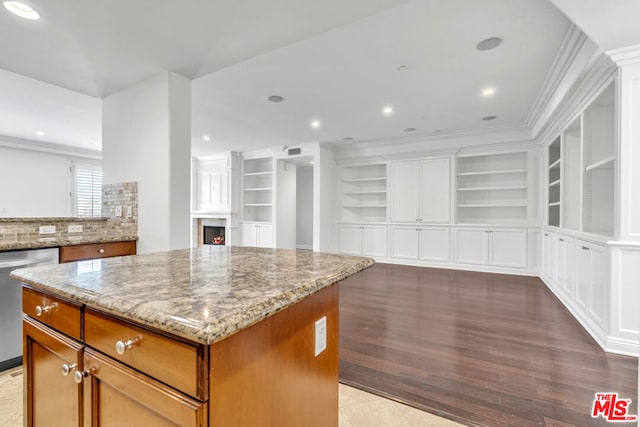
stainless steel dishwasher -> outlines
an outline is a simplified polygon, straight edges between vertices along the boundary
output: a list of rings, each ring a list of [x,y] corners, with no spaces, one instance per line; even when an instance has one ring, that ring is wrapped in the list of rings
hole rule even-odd
[[[58,263],[58,248],[49,248],[47,249],[25,250],[18,251],[0,252],[0,371],[16,366],[21,365],[22,345],[22,307],[21,286],[17,281],[9,277],[9,273],[14,269]]]

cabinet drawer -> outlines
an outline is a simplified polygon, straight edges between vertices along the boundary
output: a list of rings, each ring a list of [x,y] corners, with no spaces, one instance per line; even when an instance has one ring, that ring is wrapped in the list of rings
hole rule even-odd
[[[63,333],[80,340],[81,338],[81,306],[46,294],[27,287],[23,287],[23,312],[27,315],[38,320],[47,325]]]
[[[91,259],[103,258],[136,254],[136,241],[126,241],[122,242],[116,242],[69,246],[60,247],[60,263]]]
[[[176,337],[169,337],[129,323],[124,321],[117,320],[87,308],[85,312],[85,319],[84,340],[86,344],[142,372],[191,396],[206,401],[208,385],[206,381],[206,376],[208,364],[207,347]],[[118,344],[124,347],[117,349]]]

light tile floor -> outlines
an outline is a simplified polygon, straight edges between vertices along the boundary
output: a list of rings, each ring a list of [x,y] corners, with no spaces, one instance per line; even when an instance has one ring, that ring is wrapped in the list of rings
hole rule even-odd
[[[357,389],[339,384],[339,427],[450,427],[461,426],[456,423],[390,400],[367,393]],[[22,367],[0,372],[0,427],[19,427],[23,425],[22,420],[23,403],[22,390],[23,386]]]

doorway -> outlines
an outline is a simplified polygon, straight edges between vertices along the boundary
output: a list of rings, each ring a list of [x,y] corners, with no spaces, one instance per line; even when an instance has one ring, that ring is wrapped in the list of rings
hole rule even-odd
[[[313,179],[314,173],[313,156],[277,160],[276,185],[276,247],[287,249],[313,250],[314,190]]]

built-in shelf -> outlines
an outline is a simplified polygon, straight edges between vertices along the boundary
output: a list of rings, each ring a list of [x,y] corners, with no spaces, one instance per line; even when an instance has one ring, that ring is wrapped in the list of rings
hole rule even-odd
[[[514,190],[525,190],[528,188],[525,186],[497,186],[495,187],[460,187],[456,190],[461,191],[489,191]]]
[[[245,203],[244,206],[251,207],[269,207],[273,205],[270,203]]]
[[[549,165],[549,169],[556,169],[560,168],[561,158],[556,159],[554,162]]]
[[[270,171],[262,171],[260,172],[248,172],[243,174],[246,176],[255,176],[268,175],[272,175],[272,172]]]
[[[561,181],[562,180],[558,179],[554,181],[549,184],[549,187],[559,186]]]
[[[341,209],[341,220],[346,221],[371,222],[382,222],[386,221],[387,203],[387,165],[383,163],[353,166],[347,166],[342,168]]]
[[[526,207],[529,205],[525,202],[518,203],[514,202],[497,202],[495,203],[464,203],[456,205],[460,208],[485,208],[506,207]]]
[[[463,172],[456,174],[459,176],[470,176],[485,175],[506,174],[527,173],[527,169],[512,169],[508,170],[490,170],[486,171],[468,172]]]
[[[585,167],[585,171],[589,171],[597,169],[609,169],[613,168],[613,165],[615,160],[615,156],[612,155],[600,160],[590,164]]]
[[[243,159],[243,182],[242,221],[249,222],[271,222],[273,217],[273,159],[269,157],[263,158],[251,158]]]
[[[557,202],[553,202],[549,203],[550,208],[551,207],[556,206],[560,206],[560,202],[559,201]]]
[[[270,187],[263,187],[259,188],[245,188],[244,191],[270,191],[273,189]]]

